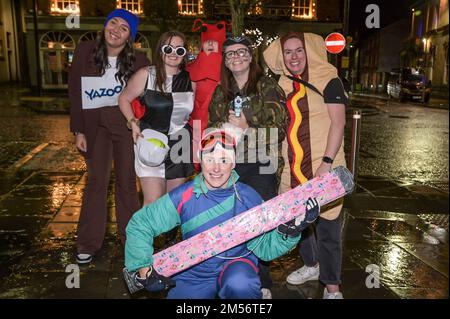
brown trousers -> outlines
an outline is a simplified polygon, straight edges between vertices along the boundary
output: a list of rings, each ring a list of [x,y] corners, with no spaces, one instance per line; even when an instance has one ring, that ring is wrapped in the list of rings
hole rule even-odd
[[[106,107],[101,110],[97,132],[93,145],[86,144],[88,148],[93,146],[92,155],[86,159],[88,178],[84,193],[78,226],[77,252],[94,255],[101,249],[105,234],[107,222],[107,197],[112,163],[114,160],[115,176],[115,199],[116,217],[118,225],[118,232],[122,242],[125,243],[126,227],[128,222],[134,213],[140,208],[136,185],[136,178],[134,166],[134,158],[133,143],[131,133],[126,126],[126,121],[118,107]]]

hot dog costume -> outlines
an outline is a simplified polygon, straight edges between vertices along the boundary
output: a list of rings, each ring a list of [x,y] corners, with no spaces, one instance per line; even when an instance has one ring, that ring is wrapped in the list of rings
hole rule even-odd
[[[331,123],[327,103],[346,104],[348,99],[341,81],[338,76],[336,68],[328,62],[324,40],[321,36],[310,33],[300,33],[303,37],[302,41],[305,47],[306,55],[306,64],[304,72],[300,75],[302,80],[309,82],[321,92],[323,96],[302,84],[291,80],[286,76],[292,76],[284,64],[282,48],[280,39],[275,40],[264,52],[264,59],[271,71],[280,76],[278,84],[283,88],[287,97],[287,106],[290,119],[287,133],[289,168],[285,167],[283,174],[285,178],[290,179],[290,187],[295,187],[313,178],[313,175],[322,162],[327,145],[327,139]],[[332,220],[339,216],[342,206],[342,200],[340,204],[328,210],[321,209],[321,217]],[[341,145],[334,159],[332,166],[346,165],[342,141]]]
[[[202,173],[198,174],[193,180],[184,184],[165,195],[153,203],[142,208],[134,214],[127,227],[127,240],[125,250],[125,261],[126,267],[130,272],[153,264],[153,238],[181,224],[183,240],[194,236],[213,227],[262,203],[262,199],[253,188],[237,181],[240,176],[233,170],[226,188],[210,190],[206,187]],[[261,298],[261,285],[258,273],[258,257],[264,260],[272,260],[288,252],[299,242],[301,236],[293,237],[285,237],[275,229],[248,242],[237,246],[207,260],[174,276],[176,287],[169,291],[168,298],[183,299],[209,299],[217,297],[224,298],[235,298],[256,299]]]
[[[222,59],[222,45],[226,38],[226,25],[224,21],[217,22],[216,24],[207,24],[202,22],[200,27],[195,27],[201,20],[197,19],[194,23],[193,31],[201,30],[201,46],[202,48],[195,61],[189,64],[186,69],[189,73],[191,81],[195,82],[196,84],[194,107],[191,117],[190,124],[195,129],[193,125],[194,120],[201,120],[201,130],[204,131],[208,123],[208,107],[215,89],[220,80]],[[203,44],[209,40],[218,41],[218,52],[212,52],[207,55],[203,50]]]

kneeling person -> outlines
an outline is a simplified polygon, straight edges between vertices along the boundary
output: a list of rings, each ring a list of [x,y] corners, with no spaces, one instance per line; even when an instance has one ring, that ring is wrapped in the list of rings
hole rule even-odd
[[[181,299],[190,299],[233,298],[258,299],[262,297],[260,279],[258,275],[258,257],[263,260],[271,260],[283,255],[296,246],[300,238],[300,231],[318,217],[320,208],[315,199],[309,199],[305,218],[301,223],[292,221],[286,225],[281,225],[276,229],[228,250],[186,270],[170,278],[159,275],[152,267],[153,261],[153,238],[181,224],[183,240],[190,238],[256,206],[262,204],[263,200],[253,188],[238,181],[239,175],[234,171],[235,161],[235,146],[233,138],[222,131],[216,131],[206,135],[201,141],[200,152],[202,172],[191,181],[180,186],[162,197],[155,202],[144,207],[134,214],[127,227],[127,238],[125,250],[126,271],[132,272],[137,285],[152,292],[172,288],[168,294],[168,298]]]

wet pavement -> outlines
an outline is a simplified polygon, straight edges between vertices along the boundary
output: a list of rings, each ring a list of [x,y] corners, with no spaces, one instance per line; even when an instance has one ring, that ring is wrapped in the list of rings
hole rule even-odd
[[[352,99],[357,99],[361,98],[368,99],[366,98],[373,99],[377,99],[386,101],[393,105],[397,104],[400,105],[410,105],[419,106],[424,108],[449,109],[449,103],[448,92],[446,96],[436,93],[431,96],[429,101],[425,103],[417,100],[409,100],[402,102],[399,101],[399,99],[392,98],[387,95],[387,93],[380,93],[358,92],[351,92]]]
[[[349,299],[448,298],[449,253],[448,240],[449,193],[448,182],[448,110],[368,97],[353,96],[348,112],[345,149],[349,152],[352,109],[362,109],[363,115],[357,189],[344,203],[342,287],[344,297]],[[63,95],[38,98],[31,96],[26,88],[3,86],[0,90],[0,152],[0,259],[0,298],[164,298],[163,294],[149,296],[143,293],[132,296],[128,294],[122,279],[123,250],[116,235],[112,180],[108,202],[109,206],[108,229],[103,248],[91,265],[80,267],[80,288],[70,288],[73,269],[77,223],[86,176],[84,161],[72,146],[73,137],[68,130],[67,101]],[[322,298],[323,287],[317,280],[296,286],[286,284],[285,277],[302,265],[295,250],[272,263],[271,272],[274,280],[273,297],[291,299]],[[437,238],[433,244],[426,235],[431,223],[446,229],[446,235]],[[368,288],[374,267],[379,267],[379,287]],[[44,112],[36,112],[45,104]]]

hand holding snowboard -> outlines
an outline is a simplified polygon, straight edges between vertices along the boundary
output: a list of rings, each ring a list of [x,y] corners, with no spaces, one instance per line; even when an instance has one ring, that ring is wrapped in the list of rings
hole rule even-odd
[[[283,234],[287,237],[296,237],[300,235],[302,231],[315,221],[319,215],[320,211],[320,205],[316,198],[308,198],[306,205],[306,210],[304,218],[301,222],[299,217],[284,224],[278,225],[277,231]]]
[[[130,291],[130,293],[134,293],[142,289],[145,289],[150,292],[157,292],[170,289],[170,288],[175,287],[175,282],[168,277],[163,276],[159,274],[151,267],[147,273],[145,278],[141,278],[138,271],[132,272],[128,272],[124,267],[123,272],[125,280]]]

